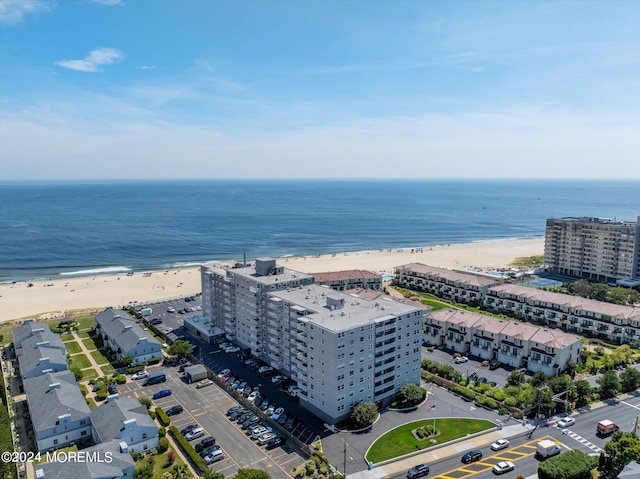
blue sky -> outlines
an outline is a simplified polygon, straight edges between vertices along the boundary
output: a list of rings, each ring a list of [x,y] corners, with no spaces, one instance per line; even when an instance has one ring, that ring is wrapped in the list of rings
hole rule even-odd
[[[640,178],[640,4],[637,0],[595,1],[363,1],[27,0],[0,0],[0,179],[241,178],[466,178],[489,177],[589,178]]]

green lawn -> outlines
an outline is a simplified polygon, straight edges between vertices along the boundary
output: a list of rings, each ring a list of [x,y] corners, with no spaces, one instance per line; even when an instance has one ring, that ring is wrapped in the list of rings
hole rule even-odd
[[[95,316],[91,315],[93,316],[87,316],[79,317],[75,318],[75,320],[78,324],[78,329],[80,330],[91,329],[95,327]]]
[[[81,371],[83,381],[85,379],[91,379],[98,376],[95,370],[96,369],[85,369]]]
[[[74,341],[67,341],[69,342],[65,342],[66,350],[67,348],[67,353],[72,355],[75,354],[82,352],[82,349],[78,343]]]
[[[440,434],[433,438],[418,440],[414,437],[411,431],[424,425],[430,425],[434,423],[433,419],[428,419],[416,421],[402,425],[384,434],[373,443],[367,454],[366,458],[373,463],[377,463],[423,449],[442,444],[464,436],[494,428],[494,424],[488,420],[478,419],[451,418],[436,419],[435,425]]]
[[[108,364],[109,362],[107,358],[100,352],[100,351],[96,350],[90,353],[94,360],[98,365],[104,364]]]
[[[89,338],[81,340],[83,343],[87,349],[87,350],[92,351],[97,349],[93,339]]]
[[[106,365],[101,367],[102,374],[106,376],[111,374],[115,372],[115,368],[110,364],[108,364]]]
[[[88,332],[87,331],[83,331],[78,333],[77,333],[80,338],[90,338],[90,336]]]
[[[91,367],[91,363],[87,357],[83,354],[78,354],[76,355],[71,357],[70,364],[70,366],[72,366],[82,370]]]
[[[74,340],[74,335],[71,333],[62,333],[60,336],[63,342]]]

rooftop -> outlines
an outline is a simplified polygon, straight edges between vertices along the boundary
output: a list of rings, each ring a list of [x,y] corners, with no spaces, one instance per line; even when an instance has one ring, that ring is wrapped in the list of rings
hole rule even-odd
[[[421,263],[411,263],[395,267],[396,272],[415,272],[430,277],[442,278],[448,281],[471,286],[482,287],[494,285],[498,282],[494,279],[469,273],[464,273],[443,268],[441,268],[425,265]]]

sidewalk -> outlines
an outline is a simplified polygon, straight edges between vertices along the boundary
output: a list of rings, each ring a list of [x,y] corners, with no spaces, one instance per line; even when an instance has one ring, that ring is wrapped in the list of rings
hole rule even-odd
[[[502,438],[507,439],[525,435],[531,432],[536,427],[528,422],[523,425],[521,421],[504,427],[500,430],[496,430],[473,438],[452,443],[409,457],[387,464],[375,467],[369,470],[348,473],[349,479],[379,479],[404,473],[416,465],[423,463],[432,464],[451,457],[459,456],[465,451],[485,447]],[[578,416],[583,413],[588,412],[610,405],[605,402],[601,401],[588,406],[586,410],[576,410],[570,416]],[[633,397],[627,394],[623,394],[617,398],[623,400]],[[552,417],[550,424],[557,422],[561,416]],[[535,479],[538,475],[533,475],[524,479]]]

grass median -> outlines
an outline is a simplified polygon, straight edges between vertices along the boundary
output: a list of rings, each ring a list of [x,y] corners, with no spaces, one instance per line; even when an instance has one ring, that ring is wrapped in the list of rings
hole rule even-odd
[[[380,436],[372,445],[366,455],[367,460],[374,464],[420,450],[428,449],[465,436],[495,428],[495,424],[487,420],[479,419],[451,418],[439,418],[435,420],[435,424],[438,435],[419,439],[414,436],[413,431],[423,426],[433,426],[434,419],[425,419],[401,425]]]

